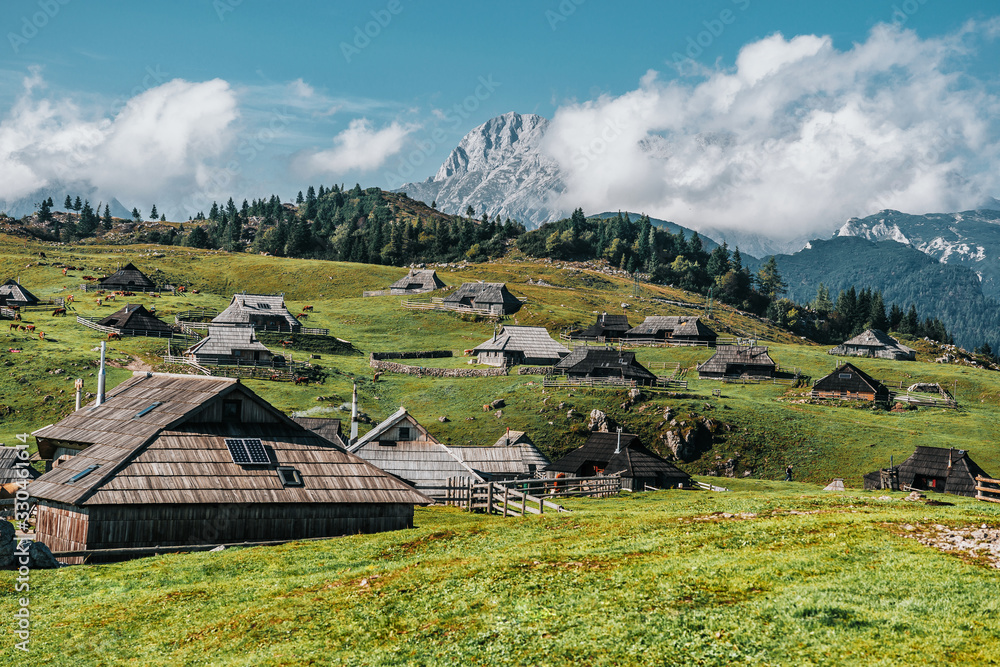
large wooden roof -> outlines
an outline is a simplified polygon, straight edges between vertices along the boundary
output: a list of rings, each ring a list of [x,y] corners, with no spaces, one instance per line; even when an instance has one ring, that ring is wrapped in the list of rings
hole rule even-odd
[[[110,276],[99,280],[100,286],[105,289],[132,290],[150,290],[156,288],[155,283],[139,270],[134,264],[130,262]]]
[[[200,356],[233,356],[239,351],[254,351],[269,352],[268,348],[254,337],[254,328],[247,326],[211,326],[207,327],[208,335],[188,349],[185,354]]]
[[[887,389],[883,384],[852,364],[844,363],[838,367],[831,373],[815,382],[813,386],[814,391],[844,392],[853,393],[864,393],[871,392],[877,395],[889,393]]]
[[[521,352],[526,357],[538,359],[551,359],[554,363],[570,353],[569,349],[555,341],[544,327],[514,326],[504,326],[500,332],[478,346],[474,349],[475,353],[491,351],[504,352]]]
[[[698,371],[704,373],[716,373],[723,374],[728,372],[730,366],[753,366],[773,369],[777,366],[774,361],[769,355],[767,346],[723,345],[718,345],[714,355],[706,362],[697,366]]]
[[[262,316],[283,318],[290,328],[296,329],[301,326],[299,321],[288,311],[282,295],[263,295],[242,293],[234,295],[229,306],[211,321],[217,324],[250,324],[252,316]]]
[[[606,432],[593,432],[584,445],[570,452],[546,468],[547,471],[577,474],[584,468],[591,465],[604,468],[605,474],[621,474],[626,477],[637,478],[663,476],[684,481],[691,477],[686,473],[645,447],[636,435],[623,433],[619,434]]]
[[[597,374],[598,372],[622,377],[627,380],[655,380],[656,376],[637,361],[634,352],[624,351],[620,352],[611,348],[582,346],[574,349],[554,366],[555,369],[564,371],[568,374],[589,376]]]
[[[292,421],[240,383],[230,379],[138,373],[114,390],[100,407],[91,406],[35,433],[41,451],[65,442],[89,446],[30,484],[32,497],[81,506],[113,504],[290,503],[379,503],[428,504],[430,500],[406,485]],[[223,422],[209,417],[212,402],[222,398],[250,400],[265,420]],[[259,438],[269,456],[268,465],[246,466],[235,463],[225,442],[226,438]],[[284,486],[275,468],[286,465],[297,469],[304,482],[302,486]],[[154,401],[161,403],[142,414]]]
[[[713,330],[702,323],[700,318],[692,316],[648,316],[644,322],[629,330],[625,334],[626,338],[637,337],[650,337],[661,336],[668,332],[674,337],[694,338],[706,340],[713,340],[717,338],[717,334]]]
[[[390,285],[390,289],[413,290],[432,291],[445,287],[445,283],[439,278],[434,270],[414,270],[409,271],[407,275]]]
[[[898,473],[900,485],[913,485],[916,476],[946,478],[944,492],[960,495],[975,496],[975,476],[991,477],[971,459],[967,451],[953,448],[942,448],[918,446],[910,457],[899,466]]]
[[[173,332],[170,326],[157,318],[140,304],[127,304],[125,307],[100,320],[97,324],[124,330]]]
[[[20,304],[33,305],[39,302],[38,298],[21,285],[12,279],[0,286],[0,303],[7,302],[14,302]]]
[[[513,309],[508,312],[515,312],[523,303],[508,290],[505,283],[492,283],[476,282],[474,283],[464,283],[453,293],[444,298],[444,303],[458,303],[465,298],[470,298],[476,307],[487,308],[494,304],[503,304],[504,310]]]
[[[15,466],[21,460],[19,452],[21,451],[14,447],[0,446],[0,486],[13,483],[18,483],[27,480],[31,480],[39,476],[39,473],[33,468],[29,466]],[[18,470],[27,470],[28,477],[22,477]]]

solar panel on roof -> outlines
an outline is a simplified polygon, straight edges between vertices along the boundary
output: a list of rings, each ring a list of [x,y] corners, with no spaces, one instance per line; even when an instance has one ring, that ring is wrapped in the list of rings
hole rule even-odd
[[[225,442],[234,462],[239,465],[265,465],[270,463],[270,459],[260,439],[232,439],[226,438]]]

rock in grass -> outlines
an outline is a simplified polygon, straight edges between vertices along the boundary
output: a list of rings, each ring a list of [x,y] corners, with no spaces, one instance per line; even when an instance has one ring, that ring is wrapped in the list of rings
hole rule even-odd
[[[56,559],[49,548],[42,542],[31,542],[29,550],[30,566],[34,569],[53,569],[61,567],[63,564]]]

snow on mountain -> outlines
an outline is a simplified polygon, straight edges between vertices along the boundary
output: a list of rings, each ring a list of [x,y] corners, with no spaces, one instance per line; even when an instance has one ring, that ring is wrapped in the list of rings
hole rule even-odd
[[[486,213],[520,221],[530,227],[565,217],[567,212],[552,207],[555,196],[564,190],[556,164],[538,149],[549,121],[539,115],[510,112],[488,121],[468,133],[441,166],[435,176],[419,183],[407,183],[396,190],[416,199],[429,203],[436,201],[438,210],[454,214],[464,214],[469,205],[479,214]]]

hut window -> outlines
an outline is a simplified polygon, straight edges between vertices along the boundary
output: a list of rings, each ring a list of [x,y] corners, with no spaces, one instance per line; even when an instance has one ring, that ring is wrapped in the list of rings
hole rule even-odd
[[[137,413],[134,418],[140,418],[147,414],[163,403],[161,402],[155,402],[150,405]]]
[[[280,479],[284,487],[290,487],[303,486],[304,484],[301,475],[297,469],[290,467],[278,467],[277,471]]]
[[[231,455],[233,462],[239,465],[266,465],[270,463],[270,459],[260,439],[225,439],[225,443]]]
[[[235,400],[225,400],[223,403],[223,420],[232,421],[241,421],[241,401]]]
[[[410,427],[400,427],[398,430],[398,440],[403,441],[409,441],[411,437],[410,431]]]
[[[852,378],[852,374],[850,373],[840,373],[839,376],[840,379],[850,379]]]
[[[99,465],[95,465],[88,466],[88,467],[74,475],[70,478],[69,482],[75,482],[85,477],[95,470],[99,468]]]
[[[262,302],[258,302],[257,306],[261,309],[270,309],[270,304]]]

